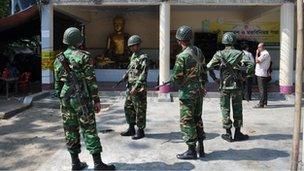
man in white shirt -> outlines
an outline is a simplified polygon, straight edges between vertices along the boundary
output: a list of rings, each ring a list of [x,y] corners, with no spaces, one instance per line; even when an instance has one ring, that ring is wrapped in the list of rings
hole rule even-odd
[[[246,99],[247,101],[251,100],[252,88],[253,78],[254,74],[250,75],[248,75],[247,74],[246,79],[243,84],[243,99]],[[245,60],[249,60],[253,63],[255,63],[255,60],[252,54],[252,53],[249,52],[249,46],[246,44],[242,44],[241,47],[244,53],[246,58]]]
[[[260,43],[256,52],[256,63],[255,74],[257,77],[258,84],[260,95],[260,100],[259,104],[254,107],[259,108],[263,108],[266,104],[267,106],[267,100],[268,96],[267,95],[267,89],[268,79],[270,76],[269,72],[268,71],[270,66],[271,60],[271,58],[268,52],[265,48],[265,47],[264,43]]]

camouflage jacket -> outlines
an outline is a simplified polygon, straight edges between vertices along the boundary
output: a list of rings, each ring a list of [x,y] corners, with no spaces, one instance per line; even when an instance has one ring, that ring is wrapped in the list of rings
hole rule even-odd
[[[178,53],[177,57],[171,78],[171,80],[173,84],[177,84],[180,88],[179,93],[179,98],[182,99],[189,99],[196,98],[197,94],[201,92],[202,88],[204,88],[207,77],[206,70],[205,59],[200,49],[194,46],[190,46],[185,49],[179,54]]]
[[[220,88],[222,90],[229,90],[242,89],[242,71],[249,75],[253,73],[254,71],[254,63],[247,59],[246,55],[241,51],[237,50],[232,47],[226,47],[225,49],[216,53],[211,60],[207,65],[207,68],[210,69],[214,68],[216,66],[220,66],[220,77],[221,81]]]
[[[147,88],[147,84],[148,66],[148,58],[146,54],[145,54],[141,51],[140,51],[132,54],[128,68],[128,73],[127,78],[128,84],[128,88],[130,88],[130,89],[135,87],[136,90],[140,90],[142,88],[146,89]]]
[[[92,101],[98,102],[100,101],[98,93],[98,86],[96,82],[96,78],[93,63],[93,61],[88,52],[84,51],[71,47],[69,47],[64,53],[65,56],[69,62],[70,66],[72,72],[75,72],[77,78],[81,87],[81,88],[86,96],[88,98]],[[67,80],[67,74],[64,69],[59,60],[56,59],[54,63],[55,86],[55,90],[57,97],[64,98],[73,95],[73,90],[72,92],[70,84],[71,85],[70,81]]]

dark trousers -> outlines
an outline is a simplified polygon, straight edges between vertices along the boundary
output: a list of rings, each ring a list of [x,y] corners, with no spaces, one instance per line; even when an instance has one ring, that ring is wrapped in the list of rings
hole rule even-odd
[[[260,94],[260,100],[259,104],[263,106],[266,105],[267,105],[268,94],[267,93],[268,81],[267,77],[257,77],[258,86]]]
[[[243,89],[244,99],[248,101],[251,100],[252,91],[253,77],[247,77],[245,81],[244,82],[243,87],[244,85]]]

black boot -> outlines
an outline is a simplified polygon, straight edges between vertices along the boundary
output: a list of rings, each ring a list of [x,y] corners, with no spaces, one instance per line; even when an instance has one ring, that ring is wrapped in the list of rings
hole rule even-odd
[[[229,142],[233,142],[232,136],[231,129],[226,129],[226,134],[222,134],[221,138],[222,136],[222,140],[223,139]]]
[[[249,136],[245,134],[241,133],[240,129],[242,128],[236,128],[235,130],[234,141],[242,141],[250,139],[249,138]]]
[[[79,154],[71,154],[72,164],[72,170],[82,170],[86,168],[87,167],[89,166],[84,162],[80,162],[78,155]]]
[[[197,159],[197,154],[195,145],[193,146],[188,146],[188,150],[185,152],[181,154],[177,154],[177,158],[180,159],[188,160],[191,159]]]
[[[197,125],[197,130],[196,128],[197,132],[198,142],[197,152],[199,157],[201,158],[205,157],[204,145],[203,143],[206,137],[205,138],[205,133],[203,127],[203,123],[202,121],[197,123],[202,123]]]
[[[198,155],[200,158],[206,157],[205,156],[205,154],[203,141],[201,142],[199,142],[198,145],[197,149]]]
[[[132,137],[133,140],[137,140],[142,138],[145,137],[145,134],[143,129],[138,129],[136,133],[137,134]]]
[[[135,129],[133,124],[130,124],[128,129],[126,131],[121,133],[121,136],[131,136],[135,135]]]
[[[93,156],[94,166],[94,170],[115,170],[115,166],[113,165],[108,165],[102,162],[100,153],[97,153],[92,155]]]

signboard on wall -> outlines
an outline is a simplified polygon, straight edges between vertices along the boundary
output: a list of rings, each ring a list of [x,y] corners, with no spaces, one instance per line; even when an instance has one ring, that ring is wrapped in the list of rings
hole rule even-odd
[[[235,32],[240,40],[247,40],[251,41],[264,42],[265,44],[272,45],[279,45],[280,39],[280,23],[278,22],[256,22],[248,23],[234,22],[224,21],[220,19],[216,21],[204,20],[202,23],[203,31],[206,32],[214,32],[219,33],[219,40],[221,40],[223,33],[230,31]]]

